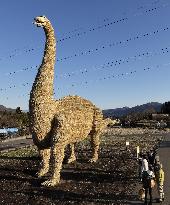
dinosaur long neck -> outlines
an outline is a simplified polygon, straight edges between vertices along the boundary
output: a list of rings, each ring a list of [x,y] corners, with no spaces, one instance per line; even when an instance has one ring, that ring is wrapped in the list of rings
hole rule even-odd
[[[29,107],[30,115],[30,130],[32,133],[34,141],[35,139],[35,144],[39,145],[40,141],[47,136],[51,129],[51,122],[53,118],[54,103],[53,96],[53,92],[54,70],[55,59],[56,47],[56,43],[55,38],[54,31],[50,23],[49,23],[45,26],[44,30],[46,35],[46,41],[43,60],[41,65],[39,69],[34,82],[32,88],[30,95]]]
[[[34,95],[33,97],[37,99],[40,103],[41,100],[39,99],[43,99],[42,103],[47,103],[44,101],[48,101],[47,102],[51,99],[52,101],[53,93],[54,74],[54,69],[56,50],[56,42],[55,37],[54,30],[51,24],[49,22],[44,28],[44,29],[46,37],[46,41],[45,45],[44,56],[42,62],[42,63],[39,69],[33,86],[32,93],[34,93]]]

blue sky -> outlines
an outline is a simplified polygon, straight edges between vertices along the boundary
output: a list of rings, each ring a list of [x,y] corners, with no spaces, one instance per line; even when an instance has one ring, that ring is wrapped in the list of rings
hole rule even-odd
[[[57,61],[55,67],[55,79],[54,86],[56,99],[69,95],[78,95],[90,100],[102,109],[106,109],[127,106],[131,107],[149,102],[164,102],[170,100],[170,87],[169,83],[170,69],[170,2],[167,0],[83,0],[50,0],[46,1],[38,0],[31,0],[27,1],[19,0],[12,1],[6,0],[1,0],[0,9],[1,28],[0,39],[0,68],[1,72],[0,79],[0,104],[9,107],[15,108],[19,106],[24,110],[28,109],[29,94],[38,68],[36,66],[41,64],[45,40],[44,31],[32,24],[34,17],[44,15],[49,18],[54,28],[57,40],[62,40],[57,43]]]

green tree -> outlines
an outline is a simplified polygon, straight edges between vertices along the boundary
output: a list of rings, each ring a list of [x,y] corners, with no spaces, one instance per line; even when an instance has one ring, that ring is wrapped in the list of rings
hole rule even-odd
[[[20,107],[17,107],[16,109],[16,113],[19,114],[23,113],[22,112],[22,109],[21,111]]]
[[[165,102],[162,106],[161,109],[161,113],[166,114],[170,114],[170,100],[169,102]]]

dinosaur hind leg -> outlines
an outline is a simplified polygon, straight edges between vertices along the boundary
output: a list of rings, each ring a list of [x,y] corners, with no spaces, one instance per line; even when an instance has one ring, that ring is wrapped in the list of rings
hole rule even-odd
[[[105,128],[107,126],[108,122],[107,120],[100,119],[93,130],[92,131],[91,139],[92,151],[92,157],[90,161],[91,162],[96,162],[98,159],[98,153],[100,141],[100,136]]]
[[[98,153],[100,141],[99,142],[100,132],[95,132],[91,137],[92,152],[92,158],[88,161],[91,163],[96,162],[98,159]]]

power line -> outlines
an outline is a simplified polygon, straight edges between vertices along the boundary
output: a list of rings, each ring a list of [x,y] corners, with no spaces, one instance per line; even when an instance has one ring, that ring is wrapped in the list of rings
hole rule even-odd
[[[78,53],[76,53],[72,55],[55,60],[61,62],[72,58],[77,57],[84,55],[88,55],[94,52],[97,52],[106,48],[109,48],[115,46],[122,45],[122,44],[130,42],[130,41],[139,39],[143,37],[146,37],[156,34],[161,31],[166,31],[170,28],[168,27],[161,29],[157,29],[156,31],[148,33],[138,35],[125,40],[114,42],[112,42],[106,45],[103,45],[97,48],[91,49],[85,51],[81,51]],[[33,48],[29,49],[27,49],[22,51],[22,52],[27,53],[32,52],[30,51],[35,51],[35,49]],[[11,58],[19,54],[16,54],[18,53],[14,54],[13,54],[8,57],[5,58]],[[1,61],[3,59],[1,58],[0,58]]]
[[[109,23],[97,26],[98,27],[92,27],[88,29],[87,30],[87,31],[80,32],[76,34],[62,38],[56,42],[61,42],[72,38],[75,37],[79,37],[88,33],[94,31],[104,28],[109,27],[107,26],[111,26],[117,23],[123,22],[129,19],[126,17],[124,18],[123,18],[116,20],[110,21]]]
[[[105,19],[104,20],[105,24],[101,25],[97,25],[96,27],[90,27],[87,29],[85,29],[86,31],[76,33],[76,34],[69,36],[64,37],[58,40],[57,42],[61,42],[72,38],[75,37],[79,37],[88,33],[94,31],[104,28],[108,27],[121,22],[125,22],[125,21],[129,20],[129,17],[126,17],[118,19],[114,20],[116,19],[111,19],[107,18],[107,23]],[[166,7],[170,5],[169,3],[167,3],[156,7],[156,6],[149,9],[147,9],[142,6],[145,10],[139,13],[139,12],[133,14],[132,17],[150,13],[155,11],[161,8],[162,8]]]
[[[130,60],[132,60],[136,61],[138,59],[143,59],[143,57],[152,57],[156,55],[164,54],[169,52],[169,50],[168,50],[170,47],[170,46],[163,48],[162,48],[158,51],[148,51],[140,53],[130,57],[120,59],[109,61],[105,63],[98,66],[93,66],[92,65],[91,70],[87,70],[87,68],[81,69],[74,72],[66,73],[68,74],[61,75],[58,77],[62,77],[66,78],[70,77],[74,75],[81,74],[85,74],[86,72],[86,74],[90,71],[96,71],[101,70],[105,68],[109,68],[115,66],[115,67],[125,63],[129,63]]]
[[[96,71],[101,70],[105,68],[109,68],[115,66],[119,66],[120,64],[129,63],[130,60],[132,60],[136,61],[138,59],[142,59],[144,57],[152,57],[156,55],[165,54],[163,53],[168,53],[169,51],[170,46],[165,46],[167,47],[162,48],[158,51],[148,51],[142,52],[132,56],[125,58],[118,59],[116,60],[112,60],[100,65],[91,66],[91,68],[89,71],[87,68],[83,68],[79,69],[76,71],[60,75],[61,76],[56,75],[57,78],[68,78],[74,75],[80,74],[84,74],[89,72],[92,71]],[[14,71],[9,72],[4,74],[4,75],[9,76],[11,76],[20,72],[21,72],[37,68],[41,65],[39,65],[28,67]],[[3,75],[2,73],[1,75]]]
[[[76,83],[73,84],[72,82],[71,87],[73,87],[81,85],[86,86],[90,83],[94,84],[95,83],[100,82],[98,81],[103,81],[113,79],[118,77],[122,77],[120,78],[135,74],[139,71],[136,69],[134,70],[132,70],[128,72],[122,73],[116,75],[114,74],[101,78],[98,79],[94,81],[94,80],[90,82],[91,81],[85,81],[80,84]],[[158,65],[151,67],[147,66],[141,70],[146,72],[156,68],[157,69],[159,69],[161,67],[166,66],[164,67],[170,66],[170,62],[166,63],[160,65]],[[30,95],[30,93],[26,94],[19,95],[16,97],[20,98],[25,97]],[[6,100],[9,100],[9,97],[6,97]],[[28,83],[25,83],[25,85],[27,84],[28,86]],[[59,88],[56,90],[60,90]],[[54,95],[56,94],[54,91]],[[88,87],[83,87],[86,88]]]
[[[139,71],[136,68],[135,70],[131,70],[131,71],[118,74],[114,75],[116,74],[112,74],[108,76],[101,78],[98,79],[94,81],[94,80],[90,82],[91,81],[85,81],[78,84],[79,83],[72,83],[70,87],[74,87],[79,86],[81,85],[86,86],[90,83],[94,84],[95,83],[100,82],[98,81],[103,81],[112,79],[122,77],[120,78],[135,74]],[[141,70],[145,72],[146,72],[156,68],[157,69],[161,68],[159,67],[163,67],[166,66],[164,67],[170,66],[170,62],[166,63],[160,65],[158,65],[151,67],[147,66]],[[21,98],[24,97],[31,95],[30,94],[29,92],[28,94],[18,95],[17,97]],[[6,100],[10,99],[8,98],[10,97],[6,97]],[[56,90],[60,90],[59,88]],[[54,95],[56,94],[54,91]],[[88,87],[83,87],[86,88]]]
[[[72,83],[71,87],[72,86],[73,87],[81,85],[88,85],[90,83],[94,84],[95,83],[100,82],[98,81],[103,81],[108,80],[119,77],[125,77],[125,76],[134,74],[138,72],[138,71],[136,68],[135,70],[131,70],[131,71],[118,74],[112,74],[108,76],[100,78],[96,80],[94,80],[90,82],[91,81],[86,81],[79,83]],[[164,66],[170,66],[170,62],[164,64],[153,66],[154,67],[149,66],[142,69],[142,71],[147,71],[157,68],[157,69]]]
[[[110,75],[106,77],[100,78],[97,80],[97,82],[103,80],[111,79],[111,78],[123,76],[135,73],[138,71],[136,70],[131,71],[129,74],[128,72],[119,74],[117,75],[113,74],[115,75]],[[12,85],[7,88],[0,88],[0,91],[7,91],[7,89],[17,88],[18,86],[16,85]],[[25,87],[29,85],[32,85],[32,83],[25,82],[27,83],[23,83],[19,86],[24,86]],[[142,70],[146,71],[152,69],[152,67],[147,67]],[[71,82],[71,87],[76,87],[74,86],[78,85],[78,83],[74,83],[76,82],[72,83]],[[166,66],[170,64],[170,63],[165,63],[167,64],[157,65],[157,67],[163,66]],[[90,82],[87,81],[82,82],[79,84],[82,84],[86,85]],[[162,52],[167,53],[168,49],[167,51],[167,48],[162,50],[164,51]],[[96,82],[94,80],[93,79],[92,83]],[[58,90],[60,90],[59,88]]]
[[[38,66],[37,64],[36,66],[32,66],[24,68],[18,70],[5,73],[4,74],[4,75],[9,76],[14,75],[12,74],[17,74],[17,73],[29,70],[34,69],[40,66],[41,65]]]
[[[158,29],[152,32],[150,32],[142,34],[136,35],[135,37],[131,37],[125,40],[118,41],[116,42],[112,42],[108,44],[104,45],[101,46],[96,48],[87,50],[85,51],[80,51],[79,53],[75,53],[75,54],[62,58],[56,60],[60,62],[61,62],[72,58],[81,56],[86,55],[88,55],[94,52],[97,52],[104,49],[112,47],[121,45],[127,43],[128,43],[134,40],[138,40],[144,37],[147,37],[157,34],[162,31],[166,31],[170,28],[169,27],[165,27],[165,28]]]
[[[82,32],[77,33],[73,35],[71,35],[61,38],[58,40],[57,41],[58,43],[72,38],[75,37],[79,37],[90,32],[95,31],[99,29],[105,28],[109,26],[113,25],[117,23],[124,22],[130,19],[128,18],[130,17],[126,17],[115,20],[111,20],[107,18],[107,21],[110,21],[102,25],[99,25],[95,27],[91,27]],[[36,50],[36,48],[40,48],[40,46],[39,46],[35,48],[25,48],[21,50],[22,49],[14,49],[14,51],[15,53],[11,54],[6,57],[0,57],[0,61],[2,61],[4,59],[10,59],[16,56],[20,53],[28,53],[32,51]],[[147,9],[140,13],[138,12],[133,14],[132,16],[139,16],[148,13],[150,13],[161,8],[164,8],[170,5],[168,2],[167,4],[163,4],[159,6],[150,8],[151,9]],[[75,29],[72,31],[76,31],[79,29]],[[19,53],[17,55],[16,51],[17,52]],[[143,9],[143,6],[142,7]]]

